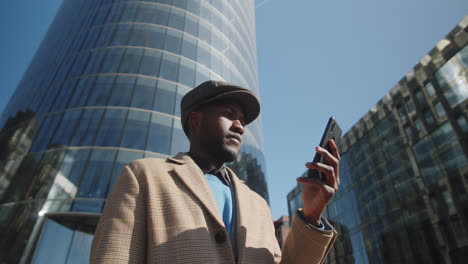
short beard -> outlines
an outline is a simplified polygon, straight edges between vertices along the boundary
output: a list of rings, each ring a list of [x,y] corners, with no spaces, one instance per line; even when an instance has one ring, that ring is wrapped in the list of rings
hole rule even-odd
[[[223,139],[218,140],[214,141],[212,139],[210,140],[202,140],[202,144],[205,145],[206,149],[212,156],[225,163],[234,161],[237,157],[239,149],[235,149],[230,147],[226,145]]]

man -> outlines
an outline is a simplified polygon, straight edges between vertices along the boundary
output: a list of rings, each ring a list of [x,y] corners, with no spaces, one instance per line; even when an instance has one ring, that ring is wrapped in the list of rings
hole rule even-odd
[[[234,160],[240,148],[245,127],[259,115],[260,105],[255,95],[245,88],[219,81],[207,81],[186,94],[181,101],[181,120],[184,131],[189,138],[190,148],[189,153],[180,153],[176,156],[165,160],[151,158],[136,160],[125,167],[110,194],[96,231],[91,252],[91,263],[280,263],[321,263],[332,246],[337,234],[321,215],[339,185],[338,169],[339,155],[335,143],[330,141],[331,153],[318,147],[318,152],[324,156],[330,165],[306,163],[307,168],[321,170],[326,175],[323,181],[300,177],[298,181],[304,184],[303,195],[303,208],[294,219],[282,253],[279,248],[275,235],[271,213],[265,200],[242,183],[224,163]]]

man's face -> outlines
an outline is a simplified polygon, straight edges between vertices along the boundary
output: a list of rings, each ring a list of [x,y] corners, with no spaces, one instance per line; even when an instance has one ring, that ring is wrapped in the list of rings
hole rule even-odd
[[[196,136],[201,148],[212,156],[223,162],[229,162],[235,159],[240,148],[245,124],[243,110],[239,104],[233,101],[222,101],[218,102],[215,102],[204,107],[200,110],[201,115],[199,125],[196,132]]]

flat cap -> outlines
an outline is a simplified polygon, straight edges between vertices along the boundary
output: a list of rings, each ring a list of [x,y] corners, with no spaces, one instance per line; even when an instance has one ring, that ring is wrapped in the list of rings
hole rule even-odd
[[[212,102],[223,100],[232,100],[237,102],[243,107],[245,123],[248,124],[255,120],[258,116],[260,112],[260,105],[259,101],[253,92],[243,87],[225,82],[211,80],[202,83],[190,91],[182,98],[180,107],[181,109],[181,119],[183,130],[188,137],[188,126],[187,121],[190,113],[196,110],[202,105]]]

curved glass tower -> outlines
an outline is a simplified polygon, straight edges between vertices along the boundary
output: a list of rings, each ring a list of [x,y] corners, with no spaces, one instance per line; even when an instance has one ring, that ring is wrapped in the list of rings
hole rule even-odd
[[[0,262],[67,263],[71,261],[86,264],[93,231],[108,193],[122,167],[132,160],[145,157],[165,158],[188,149],[188,142],[181,128],[179,106],[182,95],[198,84],[209,79],[222,80],[248,87],[258,94],[254,9],[254,1],[225,1],[163,0],[159,1],[65,0],[41,45],[6,108],[0,122],[0,247],[10,249],[0,251]],[[263,155],[261,124],[258,120],[248,126],[239,158],[231,166],[252,188],[268,200]]]

